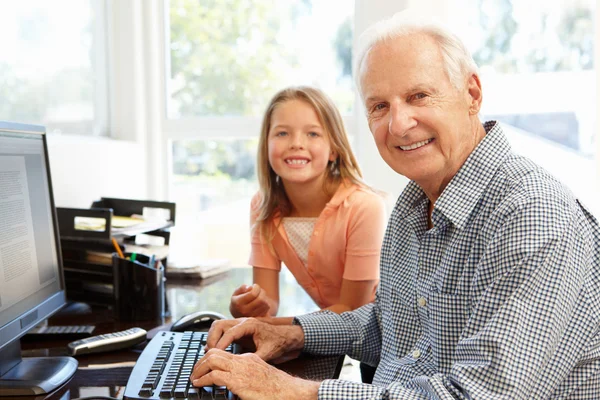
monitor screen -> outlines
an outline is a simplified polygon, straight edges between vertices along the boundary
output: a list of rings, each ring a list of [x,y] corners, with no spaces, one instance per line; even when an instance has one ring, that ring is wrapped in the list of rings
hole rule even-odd
[[[46,142],[43,127],[0,122],[0,388],[8,372],[23,360],[14,354],[20,350],[19,338],[31,328],[57,311],[66,303],[55,209],[53,201]]]

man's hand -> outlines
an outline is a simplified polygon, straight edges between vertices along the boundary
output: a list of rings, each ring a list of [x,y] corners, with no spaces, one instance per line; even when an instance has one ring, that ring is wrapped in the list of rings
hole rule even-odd
[[[190,378],[194,386],[200,387],[213,385],[226,386],[229,390],[245,400],[261,399],[297,399],[301,400],[312,399],[317,399],[320,383],[308,381],[293,377],[278,369],[269,365],[254,354],[250,353],[236,355],[217,349],[211,349],[196,364]]]
[[[250,286],[242,285],[233,292],[230,303],[230,312],[235,317],[260,317],[269,315],[270,303],[266,292],[257,283]]]
[[[223,350],[233,342],[238,342],[243,339],[251,339],[256,350],[256,354],[262,359],[267,361],[276,359],[286,355],[292,352],[297,356],[304,345],[304,333],[301,327],[296,325],[273,325],[259,321],[253,318],[242,318],[234,320],[220,320],[213,323],[209,331],[206,348],[210,349],[214,348]],[[241,343],[245,347],[249,347],[248,344]],[[287,360],[290,357],[283,357]]]

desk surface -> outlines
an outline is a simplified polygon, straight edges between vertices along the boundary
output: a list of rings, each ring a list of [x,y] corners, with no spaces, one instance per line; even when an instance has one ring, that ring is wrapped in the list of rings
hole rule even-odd
[[[166,289],[168,306],[171,316],[166,318],[163,325],[156,321],[127,323],[114,321],[112,314],[109,310],[95,310],[90,314],[65,317],[58,316],[50,319],[50,325],[85,324],[97,325],[94,334],[99,334],[123,330],[133,326],[138,326],[148,330],[150,338],[161,329],[168,329],[168,324],[184,315],[197,310],[207,310],[216,311],[230,317],[228,309],[231,294],[235,288],[244,283],[250,284],[252,280],[251,268],[237,268],[206,280],[168,280]],[[71,399],[90,396],[108,396],[121,398],[128,379],[133,367],[143,348],[143,345],[128,350],[99,354],[77,356],[79,367],[73,378],[66,386],[48,396],[30,397],[23,397],[22,400],[63,399]],[[308,312],[314,311],[318,308],[288,273],[282,273],[280,289],[282,296],[279,315],[297,315]],[[297,376],[317,380],[332,377],[337,365],[338,357],[310,358],[306,357],[283,364],[278,367]],[[53,356],[66,355],[66,345],[69,341],[52,341],[54,342],[22,343],[24,356]]]

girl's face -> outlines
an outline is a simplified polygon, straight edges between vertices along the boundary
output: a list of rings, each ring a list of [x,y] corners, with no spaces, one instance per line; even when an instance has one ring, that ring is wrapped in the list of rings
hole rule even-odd
[[[268,134],[268,156],[270,165],[284,184],[295,184],[312,183],[324,179],[328,162],[336,159],[337,155],[331,148],[329,137],[319,120],[315,111],[312,106],[302,100],[290,100],[276,106],[271,117],[270,130]]]

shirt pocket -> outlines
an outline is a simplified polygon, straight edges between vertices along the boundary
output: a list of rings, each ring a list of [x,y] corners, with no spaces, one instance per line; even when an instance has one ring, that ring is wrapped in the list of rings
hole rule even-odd
[[[469,302],[467,296],[452,294],[434,292],[430,292],[427,301],[427,332],[431,342],[432,356],[439,366],[441,373],[449,373],[451,367],[454,361],[455,351],[462,332],[466,326],[469,319]]]

